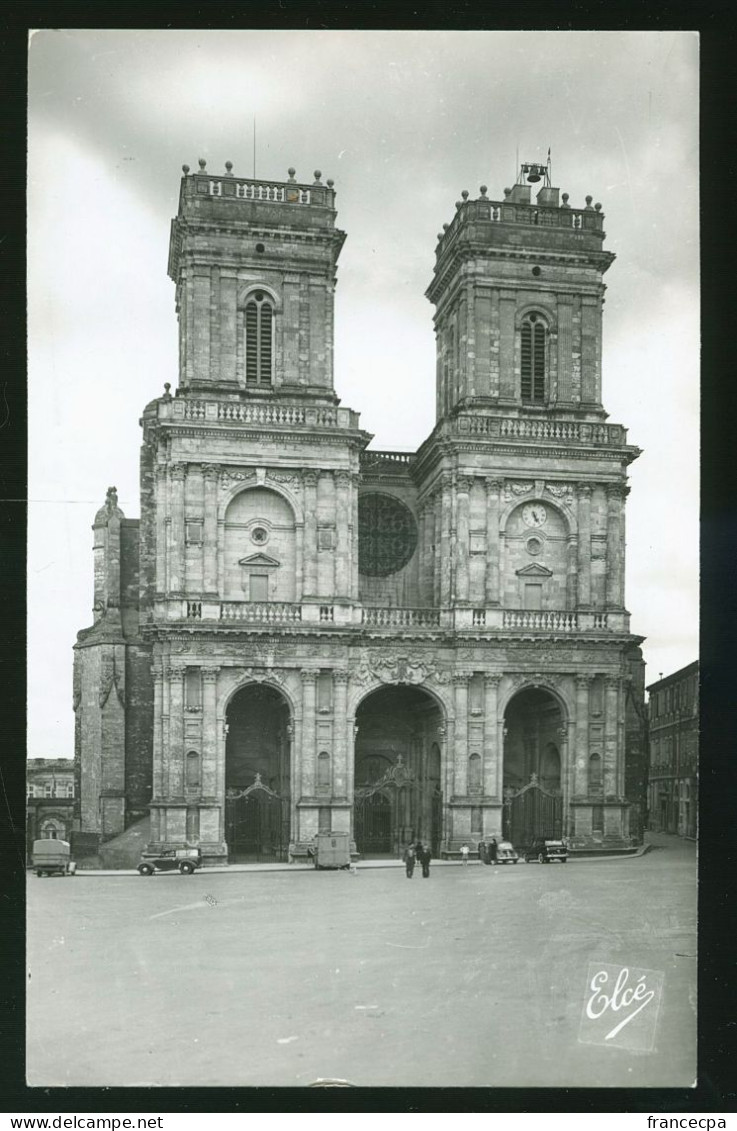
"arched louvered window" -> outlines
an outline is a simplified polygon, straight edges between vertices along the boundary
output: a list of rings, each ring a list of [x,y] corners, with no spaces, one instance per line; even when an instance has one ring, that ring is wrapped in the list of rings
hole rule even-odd
[[[521,331],[521,400],[527,403],[543,403],[546,395],[546,326],[537,314],[531,313],[523,321]]]
[[[251,386],[258,385],[271,385],[273,378],[273,365],[274,311],[272,302],[263,291],[255,291],[245,306],[245,328],[246,384]]]

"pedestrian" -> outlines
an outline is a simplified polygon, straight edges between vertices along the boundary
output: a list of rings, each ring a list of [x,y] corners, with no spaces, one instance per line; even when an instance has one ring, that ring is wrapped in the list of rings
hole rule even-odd
[[[405,864],[407,878],[412,878],[414,871],[416,859],[415,844],[409,843],[406,848],[403,857]]]
[[[467,866],[469,858],[469,847],[467,843],[464,843],[461,848],[462,863],[464,867]]]
[[[497,856],[498,846],[497,841],[495,837],[493,837],[490,843],[489,848],[489,857],[492,864],[497,864]]]
[[[422,878],[429,878],[429,873],[431,857],[431,852],[428,844],[422,844],[419,859],[422,869]]]

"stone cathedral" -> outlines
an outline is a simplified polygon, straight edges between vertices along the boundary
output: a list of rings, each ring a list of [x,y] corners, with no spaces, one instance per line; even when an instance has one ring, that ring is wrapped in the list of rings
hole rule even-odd
[[[77,830],[104,845],[144,820],[151,849],[199,844],[206,863],[305,859],[317,832],[349,832],[353,851],[363,858],[396,853],[410,838],[423,837],[441,857],[493,835],[524,847],[536,835],[566,836],[572,850],[625,849],[638,837],[644,663],[624,602],[626,468],[640,452],[604,411],[601,386],[603,279],[615,256],[605,249],[601,205],[575,206],[551,184],[548,166],[526,165],[500,199],[464,192],[437,243],[429,288],[437,343],[436,426],[415,454],[372,449],[357,412],[341,404],[333,383],[333,316],[337,263],[346,234],[337,227],[333,181],[264,181],[208,172],[202,159],[195,173],[185,165],[168,253],[179,327],[179,383],[146,405],[141,419],[140,520],[123,516],[113,487],[94,521],[94,624],[77,635],[74,669]]]

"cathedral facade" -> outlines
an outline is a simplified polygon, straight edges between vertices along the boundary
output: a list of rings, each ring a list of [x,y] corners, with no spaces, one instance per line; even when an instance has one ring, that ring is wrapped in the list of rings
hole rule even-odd
[[[149,816],[151,848],[199,844],[206,862],[304,859],[317,832],[349,832],[353,851],[364,856],[392,853],[417,836],[448,857],[485,837],[509,837],[521,846],[537,835],[565,835],[573,849],[626,848],[631,844],[628,747],[637,744],[645,665],[624,604],[626,468],[639,453],[603,409],[601,383],[603,276],[615,257],[605,249],[601,206],[575,207],[550,184],[547,167],[527,165],[501,199],[464,194],[438,240],[428,297],[435,309],[437,423],[416,454],[374,450],[356,412],[339,403],[333,377],[333,300],[340,247],[333,182],[264,181],[210,173],[202,160],[196,173],[185,166],[168,252],[179,326],[179,384],[145,406],[142,419],[140,520],[125,519],[112,487],[94,522],[94,624],[77,636],[74,673],[78,829],[105,842]]]

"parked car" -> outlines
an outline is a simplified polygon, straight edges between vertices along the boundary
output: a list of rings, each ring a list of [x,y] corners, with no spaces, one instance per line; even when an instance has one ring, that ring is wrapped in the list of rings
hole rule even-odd
[[[35,870],[38,877],[47,876],[57,873],[63,875],[76,875],[76,863],[71,860],[71,851],[69,842],[59,839],[47,838],[34,841],[32,855],[32,866]]]
[[[143,876],[150,876],[156,871],[172,871],[177,870],[184,875],[190,875],[202,865],[202,856],[199,848],[188,848],[184,849],[166,849],[159,853],[144,853],[138,867],[138,872]]]
[[[543,838],[536,838],[525,852],[525,860],[528,862],[535,859],[541,864],[556,861],[567,863],[568,849],[563,839]]]
[[[497,846],[497,853],[496,862],[499,864],[505,864],[509,863],[514,864],[518,863],[519,856],[510,841],[500,841]]]

